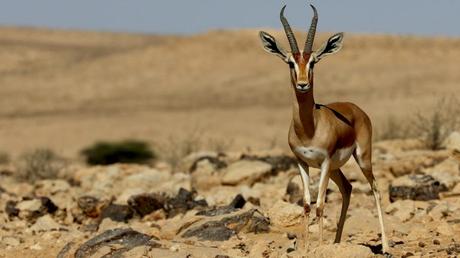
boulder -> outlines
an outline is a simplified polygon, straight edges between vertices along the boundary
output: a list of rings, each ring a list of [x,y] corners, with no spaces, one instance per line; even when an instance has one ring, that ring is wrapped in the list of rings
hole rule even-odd
[[[272,170],[273,174],[277,174],[279,172],[283,171],[287,171],[292,168],[297,168],[298,164],[298,162],[296,158],[292,156],[284,155],[273,155],[258,157],[260,156],[247,155],[243,155],[241,160],[256,160],[268,163],[272,166]]]
[[[406,199],[426,201],[428,200],[439,199],[439,193],[449,190],[445,185],[434,179],[432,176],[420,174],[415,175],[409,175],[400,177],[392,181],[389,187],[389,193],[390,201],[393,202],[399,199]]]
[[[270,220],[274,225],[282,227],[286,227],[298,225],[302,223],[304,213],[303,208],[297,205],[286,202],[280,200],[273,205],[268,212],[268,216],[270,217]]]
[[[243,184],[252,185],[256,182],[260,181],[261,179],[272,171],[272,166],[266,162],[260,161],[242,160],[231,164],[225,170],[222,180],[222,184],[228,185],[232,185]]]
[[[75,258],[91,257],[97,253],[97,257],[122,257],[123,254],[138,246],[146,246],[150,248],[155,248],[160,247],[160,244],[155,241],[156,239],[151,236],[137,232],[130,228],[118,228],[116,229],[108,230],[92,238],[81,245],[77,248],[74,254]],[[67,254],[72,250],[75,245],[74,243],[70,242],[59,253],[58,257],[67,257]]]
[[[269,231],[269,220],[262,215],[257,209],[253,209],[245,211],[240,211],[229,214],[226,214],[221,216],[209,217],[198,222],[194,223],[192,227],[182,227],[184,232],[181,237],[188,238],[195,237],[199,240],[204,241],[224,241],[241,232],[244,233],[263,233]]]
[[[426,168],[422,170],[423,173],[431,176],[437,180],[441,183],[447,186],[447,188],[452,189],[456,184],[460,182],[460,162],[454,158],[451,157],[432,167]]]

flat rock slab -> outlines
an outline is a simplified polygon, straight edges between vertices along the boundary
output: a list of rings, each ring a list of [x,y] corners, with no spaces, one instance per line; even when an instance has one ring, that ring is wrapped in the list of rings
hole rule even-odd
[[[226,168],[225,173],[222,179],[222,183],[226,185],[230,185],[245,184],[251,185],[258,181],[267,174],[268,174],[272,171],[272,167],[269,163],[261,161],[253,160],[240,160],[240,161],[233,163]]]
[[[89,257],[97,253],[98,253],[100,257],[122,257],[122,254],[138,246],[148,246],[154,248],[160,247],[159,243],[155,242],[151,236],[140,233],[130,228],[119,228],[117,229],[108,230],[96,236],[79,246],[74,255],[77,258]],[[68,243],[61,251],[57,257],[67,257],[66,253],[70,251],[73,244]],[[103,255],[100,251],[105,252]]]
[[[396,179],[390,184],[389,189],[390,201],[393,202],[399,199],[407,199],[425,201],[430,200],[439,199],[439,193],[449,190],[445,185],[436,180],[431,176],[427,175],[419,174],[417,175],[410,175],[401,177]]]
[[[224,241],[229,239],[240,232],[250,233],[263,233],[269,231],[269,220],[260,214],[260,212],[256,209],[251,209],[251,210],[233,213],[220,218],[207,219],[195,226],[189,229],[181,236],[185,238],[196,237],[200,240],[215,241]]]

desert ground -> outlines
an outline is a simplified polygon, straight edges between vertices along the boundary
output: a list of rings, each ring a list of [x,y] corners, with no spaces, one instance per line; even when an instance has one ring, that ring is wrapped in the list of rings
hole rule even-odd
[[[149,35],[1,27],[0,36],[0,152],[10,157],[0,163],[0,257],[325,257],[458,257],[460,253],[460,133],[452,131],[439,149],[430,151],[416,133],[402,132],[420,115],[439,110],[440,99],[457,95],[459,84],[460,39],[405,36],[345,34],[344,48],[337,54],[324,59],[315,68],[315,98],[318,103],[349,101],[357,104],[369,114],[374,126],[373,166],[380,190],[391,249],[389,254],[382,254],[376,209],[370,187],[352,159],[345,165],[344,172],[353,185],[352,197],[341,245],[332,245],[341,203],[340,193],[333,183],[329,185],[325,215],[325,243],[320,244],[317,224],[312,212],[309,238],[305,249],[303,210],[300,205],[302,190],[296,164],[288,149],[287,133],[291,117],[292,99],[287,65],[262,50],[257,30],[212,31],[192,36]],[[158,159],[147,165],[119,164],[92,167],[84,164],[80,151],[98,140],[138,139],[148,142],[158,155]],[[17,176],[23,168],[20,161],[23,153],[39,148],[50,149],[61,157],[59,177],[32,181]],[[267,30],[287,46],[282,31]],[[318,47],[331,33],[320,33],[314,44]],[[318,171],[313,169],[313,194],[317,188]],[[190,150],[186,153],[176,152],[184,145]],[[449,116],[458,117],[453,111]]]

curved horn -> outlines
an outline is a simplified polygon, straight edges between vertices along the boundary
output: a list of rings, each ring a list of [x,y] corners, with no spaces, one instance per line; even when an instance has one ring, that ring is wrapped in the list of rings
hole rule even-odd
[[[289,24],[287,20],[284,16],[284,11],[286,7],[286,4],[281,10],[280,15],[280,19],[283,26],[291,48],[292,53],[300,53],[300,51],[299,51],[296,39]]]
[[[310,4],[311,8],[312,7],[314,14],[308,34],[305,44],[304,51],[306,53],[310,53],[312,52],[312,48],[316,32],[316,29],[318,21],[318,14],[316,8],[312,5]]]

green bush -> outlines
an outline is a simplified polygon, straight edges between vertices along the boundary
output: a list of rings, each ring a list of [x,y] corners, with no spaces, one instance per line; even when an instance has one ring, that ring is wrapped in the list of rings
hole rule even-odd
[[[132,140],[125,140],[127,141],[115,142],[99,142],[81,151],[85,157],[88,164],[93,165],[105,165],[117,163],[135,163],[144,164],[148,162],[156,157],[155,153],[149,148],[148,144],[142,141]]]

